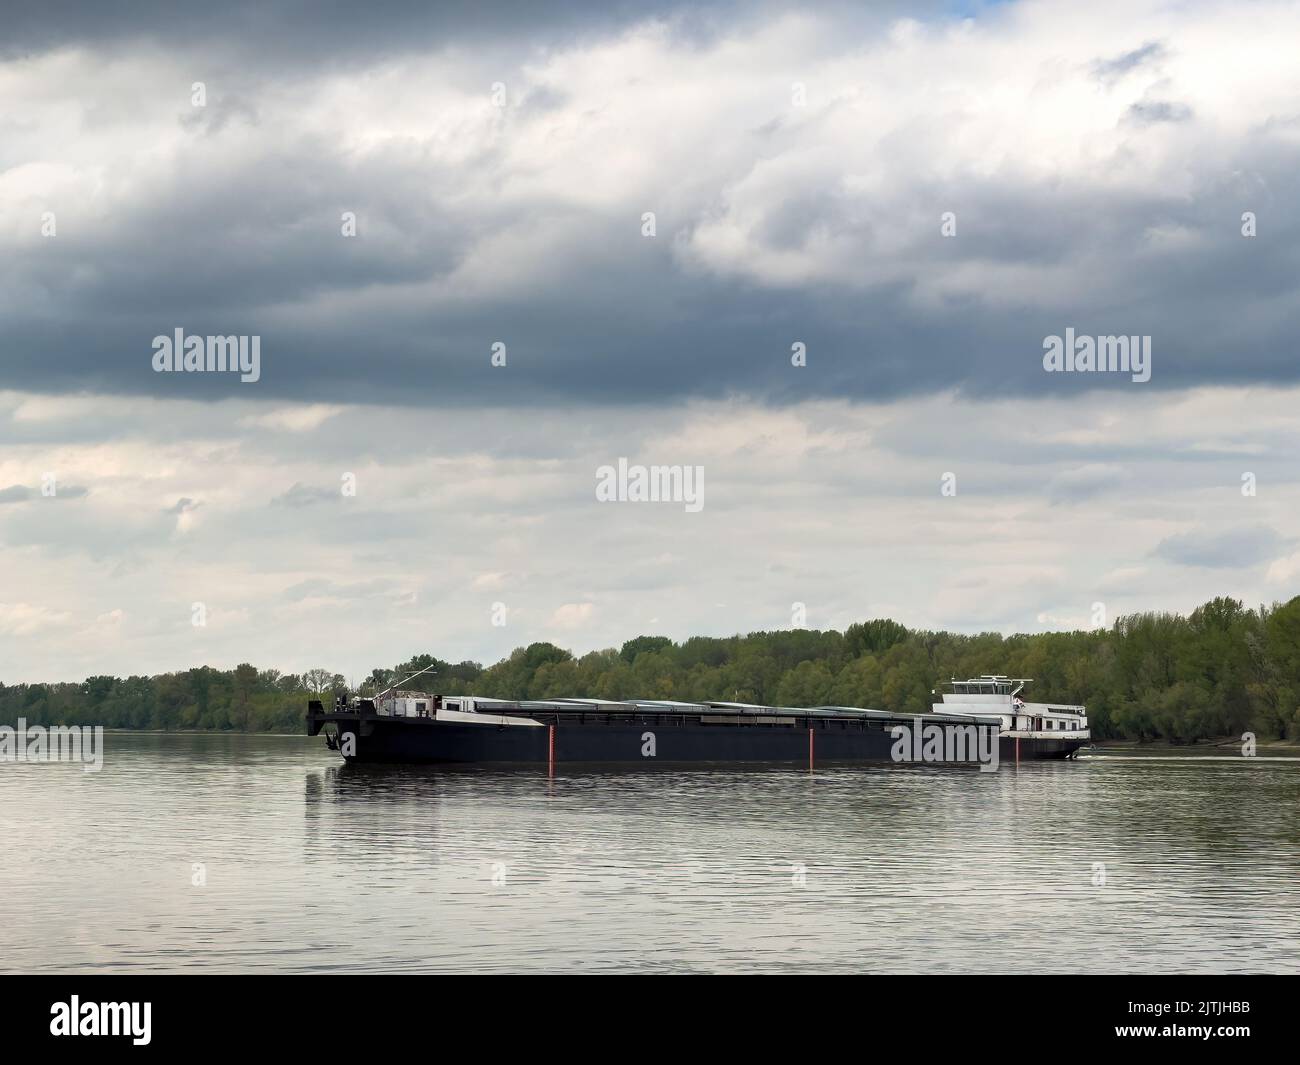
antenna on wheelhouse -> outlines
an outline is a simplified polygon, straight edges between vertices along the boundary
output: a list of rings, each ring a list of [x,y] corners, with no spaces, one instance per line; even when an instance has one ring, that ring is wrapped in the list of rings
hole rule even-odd
[[[438,672],[431,666],[415,672],[391,685],[386,689],[373,697],[373,701],[377,703],[380,698],[384,695],[410,680],[425,673],[432,672]]]

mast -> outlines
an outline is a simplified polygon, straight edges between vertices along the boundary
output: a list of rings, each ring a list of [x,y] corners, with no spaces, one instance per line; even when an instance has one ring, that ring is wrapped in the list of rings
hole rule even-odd
[[[430,666],[411,674],[389,686],[390,687],[374,696],[373,701],[377,704],[380,699],[391,691],[415,677],[427,672],[436,672],[433,666]]]

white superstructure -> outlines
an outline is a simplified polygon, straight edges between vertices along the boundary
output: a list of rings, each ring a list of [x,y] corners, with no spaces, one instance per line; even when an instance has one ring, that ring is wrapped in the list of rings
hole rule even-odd
[[[439,696],[431,693],[403,691],[381,698],[376,704],[376,713],[381,716],[417,718],[431,717],[439,721],[464,722],[477,724],[520,725],[527,727],[541,727],[539,722],[526,718],[490,713],[490,706],[487,713],[482,705],[491,701],[465,696]]]
[[[1019,695],[1031,678],[1013,678],[1001,675],[982,675],[965,681],[951,680],[952,691],[942,695],[942,701],[932,704],[933,711],[952,714],[975,714],[1000,717],[1002,735],[1021,738],[1041,738],[1090,739],[1085,706],[1073,704],[1025,702]]]

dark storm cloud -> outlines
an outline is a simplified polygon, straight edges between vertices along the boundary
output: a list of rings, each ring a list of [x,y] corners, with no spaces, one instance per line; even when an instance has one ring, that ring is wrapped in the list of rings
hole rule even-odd
[[[1125,380],[1045,375],[1041,370],[1042,338],[1073,326],[1079,334],[1148,334],[1154,337],[1153,388],[1204,383],[1295,380],[1297,365],[1278,305],[1294,306],[1297,251],[1294,219],[1273,215],[1269,240],[1246,241],[1237,232],[1241,198],[1207,187],[1198,203],[1143,201],[1115,205],[1061,200],[1007,210],[1001,190],[965,187],[934,202],[964,201],[968,231],[951,255],[1070,268],[1084,250],[1119,271],[1135,270],[1143,225],[1156,218],[1191,227],[1212,242],[1205,253],[1158,257],[1158,269],[1138,272],[1132,288],[1101,300],[1028,310],[957,301],[946,307],[915,308],[901,283],[861,291],[836,283],[777,288],[683,272],[635,232],[635,216],[589,227],[590,237],[537,293],[431,306],[419,298],[327,316],[294,304],[387,285],[417,284],[447,275],[468,238],[442,209],[418,200],[323,191],[322,166],[315,182],[262,170],[257,191],[190,190],[190,204],[156,204],[163,237],[145,223],[94,243],[67,237],[38,248],[26,265],[63,308],[54,320],[11,314],[0,382],[10,387],[212,397],[254,392],[230,375],[154,374],[151,339],[179,327],[188,333],[261,335],[262,375],[254,394],[296,399],[529,403],[560,399],[638,402],[684,395],[764,394],[777,401],[832,394],[874,398],[955,386],[971,393],[1128,386]],[[338,205],[356,203],[362,238],[343,242],[337,235]],[[801,373],[788,364],[791,342],[807,343],[810,366]],[[489,366],[490,344],[507,343],[507,368]],[[1278,159],[1270,190],[1294,183]],[[97,264],[89,284],[76,267]],[[815,207],[804,203],[797,213],[815,218]]]
[[[366,124],[306,125],[275,94],[283,84],[274,68],[214,92],[206,110],[188,108],[188,74],[171,113],[141,119],[143,132],[176,139],[178,151],[151,167],[126,159],[104,163],[112,209],[95,212],[51,194],[33,199],[20,224],[34,230],[41,209],[59,207],[59,236],[4,249],[0,283],[12,296],[0,329],[0,387],[199,398],[240,397],[443,405],[662,402],[745,393],[781,403],[826,396],[871,399],[949,389],[972,395],[1134,388],[1126,376],[1044,374],[1042,339],[1072,327],[1080,334],[1153,336],[1152,390],[1209,384],[1295,381],[1300,365],[1292,353],[1300,271],[1300,143],[1270,116],[1257,116],[1262,134],[1215,155],[1193,150],[1177,186],[1106,180],[1170,125],[1197,126],[1188,104],[1143,98],[1119,110],[1132,136],[1091,170],[1046,179],[1013,166],[951,165],[945,141],[919,166],[880,152],[865,162],[800,171],[747,205],[736,190],[780,164],[838,145],[780,102],[789,82],[774,74],[772,121],[735,128],[720,110],[715,137],[690,168],[665,168],[620,198],[586,196],[581,153],[567,139],[598,123],[608,102],[563,83],[532,84],[510,65],[500,75],[521,93],[509,117],[447,143],[399,132],[369,144]],[[99,6],[59,5],[16,18],[10,46],[30,51],[74,43],[114,56],[146,38],[179,49],[188,70],[250,34],[252,68],[262,47],[293,56],[376,57],[542,35],[569,42],[612,34],[650,15],[679,13],[672,5],[622,4],[592,15],[581,5],[430,9],[418,4],[367,7],[242,4],[226,9],[152,4],[109,17]],[[196,335],[259,335],[262,377],[254,386],[230,374],[153,373],[151,340],[179,328]],[[1151,42],[1093,63],[1095,76],[1128,84],[1169,53],[1164,43]],[[69,89],[69,103],[87,108],[84,133],[95,136],[124,120],[89,84]],[[541,166],[573,153],[574,188],[520,193]],[[743,227],[755,256],[707,242],[717,220]],[[673,129],[646,123],[636,161],[653,160]],[[474,287],[457,280],[495,240],[504,246]],[[863,168],[896,184],[884,202],[856,189]],[[472,66],[464,91],[487,94],[491,62]],[[762,273],[764,257],[806,260],[793,274]],[[895,133],[899,152],[933,117],[924,112]],[[639,234],[641,212],[658,209],[660,233],[650,241]],[[939,237],[940,211],[958,213],[958,237]],[[1260,236],[1242,238],[1240,216],[1258,211]],[[358,237],[340,238],[341,212],[356,212]],[[512,154],[512,137],[536,137],[534,156]],[[789,365],[793,342],[807,344],[808,367]],[[507,367],[490,366],[491,344],[507,345]],[[705,12],[731,33],[724,4]],[[911,234],[902,250],[890,242],[899,228]],[[0,167],[41,161],[7,156]],[[715,106],[705,86],[698,109]]]
[[[360,8],[343,0],[317,0],[308,6],[294,0],[236,0],[218,5],[199,0],[142,0],[126,5],[110,5],[87,0],[46,0],[8,12],[3,55],[73,45],[94,45],[145,38],[189,45],[202,41],[240,45],[253,54],[264,51],[286,58],[363,56],[398,46],[420,47],[452,40],[496,39],[503,35],[536,33],[567,34],[592,25],[607,27],[677,6],[619,0],[595,6],[577,2],[503,0],[490,4],[425,3],[418,0],[381,0]]]
[[[147,40],[198,50],[198,45],[218,55],[237,55],[247,63],[348,63],[391,54],[452,46],[492,49],[517,46],[542,47],[560,42],[605,35],[649,18],[671,20],[678,32],[690,38],[709,39],[738,22],[765,19],[785,6],[775,0],[605,0],[599,4],[575,0],[494,0],[490,3],[451,3],[420,0],[374,0],[361,8],[348,0],[232,0],[218,5],[202,0],[137,0],[131,4],[113,5],[90,0],[46,0],[5,11],[4,37],[0,38],[0,59],[69,46],[98,47]],[[872,4],[867,11],[848,1],[822,5],[867,25],[903,14],[917,17],[952,12],[953,6],[943,0],[898,0]],[[972,2],[964,7],[972,14],[986,5]]]

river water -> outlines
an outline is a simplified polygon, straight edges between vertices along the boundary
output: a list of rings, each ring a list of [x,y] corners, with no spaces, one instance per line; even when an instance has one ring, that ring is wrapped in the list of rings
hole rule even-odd
[[[319,741],[302,737],[110,733],[99,773],[74,764],[0,764],[0,899],[5,925],[0,969],[12,972],[466,971],[1300,972],[1300,759],[1108,754],[1067,762],[1004,765],[996,775],[959,768],[704,768],[613,771],[457,769],[345,767]]]

